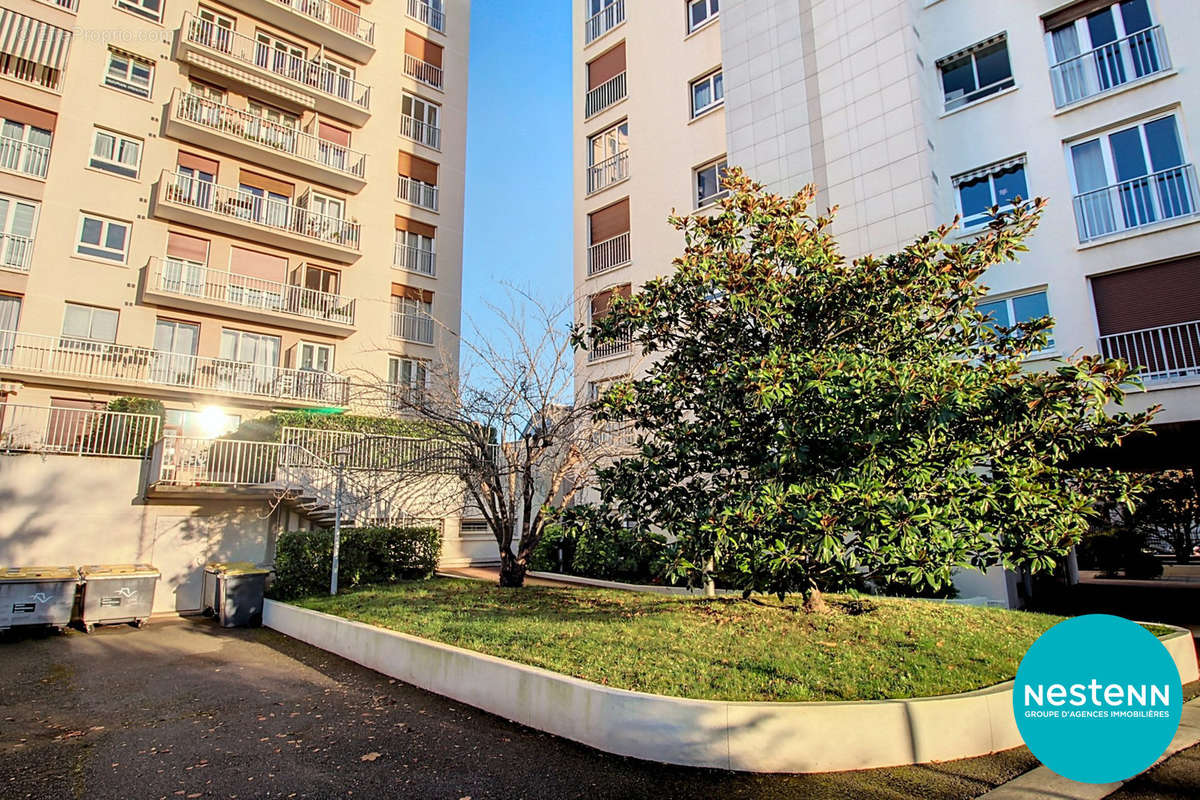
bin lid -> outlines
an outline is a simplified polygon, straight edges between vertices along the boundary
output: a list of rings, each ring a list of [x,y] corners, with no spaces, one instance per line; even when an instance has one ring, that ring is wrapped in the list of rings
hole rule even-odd
[[[33,581],[54,581],[77,580],[79,575],[74,567],[66,566],[36,566],[32,567],[0,567],[0,581],[28,582]]]
[[[210,562],[205,566],[206,571],[226,575],[246,575],[269,574],[270,569],[259,566],[251,562],[246,562]]]
[[[79,568],[79,573],[82,578],[110,577],[160,577],[160,572],[151,564],[109,564],[107,565],[86,565]]]

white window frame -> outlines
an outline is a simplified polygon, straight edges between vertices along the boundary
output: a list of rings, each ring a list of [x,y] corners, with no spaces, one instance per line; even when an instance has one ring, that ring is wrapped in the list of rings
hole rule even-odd
[[[0,192],[0,200],[6,201],[4,212],[0,217],[0,269],[28,272],[31,265],[41,208],[40,201]],[[33,209],[29,236],[13,232],[13,224],[18,206],[27,206]]]
[[[147,19],[161,23],[164,15],[164,8],[166,0],[115,0],[114,5],[117,8]],[[158,10],[152,10],[149,5],[156,5]]]
[[[335,347],[331,344],[303,340],[298,344],[296,367],[301,370],[306,371],[327,372],[331,373],[334,371]],[[327,352],[328,369],[322,370],[312,366],[304,366],[306,358],[314,365],[317,361],[316,357],[318,352]]]
[[[1016,76],[1013,68],[1012,53],[1006,33],[998,35],[999,41],[992,42],[993,36],[965,50],[969,51],[957,59],[940,59],[937,63],[939,85],[943,94],[943,109],[946,114],[991,98],[1016,86]],[[980,52],[1002,43],[1008,60],[1010,77],[982,86],[980,84],[977,57]],[[973,91],[953,99],[946,97],[943,74],[946,66],[968,57],[971,63],[975,87]],[[978,95],[984,90],[1008,82],[1011,86],[1003,87],[984,95]]]
[[[718,68],[708,74],[689,83],[689,102],[691,109],[691,118],[695,119],[724,104],[723,81],[723,68]],[[710,94],[713,98],[706,106],[696,107],[696,88],[705,84],[709,85]],[[717,98],[716,83],[716,78],[721,78],[721,95]]]
[[[987,178],[992,201],[989,207],[998,206],[1001,213],[1010,211],[1015,207],[1013,202],[1000,203],[996,193],[995,177],[999,173],[1016,166],[1018,161],[1024,173],[1027,194],[1020,199],[1028,200],[1033,193],[1029,186],[1030,175],[1026,156],[1023,155],[962,174],[971,175],[987,169]],[[956,209],[961,218],[963,230],[967,232],[976,232],[990,221],[991,217],[985,214],[968,217],[962,202],[961,184],[968,181],[961,181],[960,176],[952,179],[954,190]]]
[[[1150,162],[1150,150],[1145,131],[1147,125],[1171,117],[1175,118],[1176,132],[1178,137],[1184,165],[1193,163],[1188,146],[1189,139],[1179,107],[1168,111],[1129,121],[1106,128],[1098,132],[1064,142],[1064,149],[1073,195],[1080,195],[1080,190],[1072,152],[1074,148],[1092,141],[1098,141],[1103,155],[1108,188],[1118,186],[1116,166],[1111,144],[1111,135],[1137,128],[1141,142],[1143,158],[1147,161],[1147,169],[1152,169]]]
[[[390,355],[389,360],[389,381],[394,386],[415,389],[428,389],[429,383],[429,361],[406,356]],[[404,363],[409,364],[410,380],[406,383],[402,381]]]
[[[727,189],[720,188],[713,194],[701,199],[699,181],[701,174],[715,167],[715,174],[719,185],[720,178],[723,172],[728,172],[728,162],[726,156],[722,156],[693,169],[691,183],[693,202],[697,210],[711,206],[727,195]]]
[[[64,305],[64,313],[60,336],[63,343],[80,343],[85,349],[87,345],[81,343],[109,344],[115,344],[119,325],[119,310],[68,301]],[[88,312],[89,323],[87,336],[79,336],[68,334],[66,329],[67,315],[70,309],[82,309]],[[95,335],[97,312],[101,312],[105,315],[111,315],[112,321],[112,339],[98,338]],[[70,348],[70,344],[64,345]]]
[[[145,99],[150,99],[153,93],[156,64],[154,60],[109,47],[103,80],[103,85],[128,94]],[[148,68],[149,74],[144,88],[133,79],[134,69],[136,63]],[[114,61],[124,61],[123,76],[113,76]]]
[[[89,212],[80,212],[75,239],[75,255],[79,257],[116,264],[127,264],[132,230],[132,223],[124,220],[120,220]],[[115,225],[123,226],[125,230],[124,241],[124,247],[118,251],[104,244],[107,239],[110,229]],[[100,241],[96,244],[86,243],[82,239],[85,226],[88,220],[100,221],[101,225]],[[83,252],[80,248],[87,248],[94,252]]]
[[[685,4],[686,23],[688,34],[697,31],[711,23],[719,17],[719,0],[688,0]],[[693,8],[702,6],[705,11],[705,17],[699,22],[693,22]]]
[[[1020,323],[1015,314],[1013,303],[1014,300],[1041,294],[1046,297],[1047,314],[1053,318],[1053,314],[1049,300],[1048,287],[1043,286],[1034,288],[1019,290],[994,296],[988,296],[981,299],[978,305],[984,305],[1004,302],[1010,321],[1009,327]],[[1031,353],[1030,357],[1042,356],[1056,351],[1055,332],[1053,326],[1048,332],[1049,336],[1046,347],[1042,350]]]
[[[97,127],[93,131],[92,148],[89,157],[89,166],[124,177],[136,179],[140,177],[140,168],[144,144],[143,140],[108,129]],[[101,136],[110,137],[113,141],[113,157],[109,158],[97,154],[97,146]],[[128,147],[136,150],[132,167],[119,157]]]

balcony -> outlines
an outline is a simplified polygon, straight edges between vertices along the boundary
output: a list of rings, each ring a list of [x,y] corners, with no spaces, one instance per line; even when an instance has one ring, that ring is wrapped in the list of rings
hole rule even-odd
[[[407,12],[408,16],[441,33],[446,33],[446,21],[441,0],[432,3],[427,0],[407,0]]]
[[[152,209],[154,216],[308,254],[321,259],[352,263],[359,258],[360,227],[358,223],[308,210],[307,195],[296,201],[273,200],[239,189],[202,181],[170,170],[162,172]]]
[[[1100,340],[1101,354],[1106,358],[1123,360],[1131,366],[1141,367],[1143,381],[1148,384],[1200,377],[1200,320],[1186,323],[1151,328],[1102,336]]]
[[[369,119],[371,88],[318,60],[310,60],[277,50],[252,38],[218,26],[194,16],[189,12],[185,16],[177,41],[176,58],[202,69],[219,74],[257,92],[268,92],[290,105],[298,105],[361,126]]]
[[[1195,170],[1191,164],[1183,165],[1078,195],[1073,199],[1080,242],[1085,243],[1106,237],[1196,215],[1198,198]]]
[[[435,212],[438,212],[438,198],[439,194],[438,187],[400,175],[398,179],[397,199],[403,202]]]
[[[143,297],[149,301],[162,305],[261,323],[284,326],[328,335],[349,336],[355,323],[355,300],[335,294],[193,264],[172,259],[153,258],[146,267]]]
[[[404,57],[404,73],[408,76],[435,89],[444,90],[443,72],[441,68],[407,53]]]
[[[588,352],[588,361],[593,362],[615,357],[629,354],[631,350],[631,338],[626,337],[621,339],[600,344],[593,344],[593,346]]]
[[[625,232],[616,236],[589,246],[587,253],[588,277],[631,263],[630,232]]]
[[[627,90],[626,72],[622,72],[587,93],[585,100],[585,116],[588,118],[592,117],[626,98]]]
[[[1172,66],[1162,26],[1155,26],[1053,65],[1050,72],[1056,108],[1061,109],[1095,96],[1116,90],[1129,83],[1170,70]]]
[[[300,37],[323,44],[329,49],[362,63],[369,61],[375,52],[375,23],[344,7],[328,0],[228,0],[227,4]]]
[[[434,321],[432,317],[424,314],[414,314],[399,312],[391,312],[391,336],[396,339],[423,344],[433,344],[434,338]]]
[[[398,243],[394,247],[394,253],[393,266],[403,269],[432,277],[436,276],[436,252]]]
[[[587,168],[587,193],[592,194],[629,178],[628,149],[613,156]]]
[[[597,13],[585,22],[585,45],[595,41],[625,21],[625,0],[616,0]]]
[[[260,400],[269,405],[281,402],[317,406],[345,406],[349,396],[349,379],[333,373],[310,371],[158,351],[148,348],[0,330],[0,374],[20,376],[54,376],[57,383],[90,388],[99,385],[112,390],[128,392],[131,386],[151,387],[172,395],[193,395],[236,396]]]
[[[47,407],[6,403],[0,416],[0,453],[25,452],[43,455],[58,455],[144,458],[158,437],[161,421],[158,415],[51,406]]]
[[[312,134],[256,116],[248,111],[176,90],[167,113],[166,135],[238,157],[244,160],[352,192],[359,192],[365,185],[366,155]]]
[[[34,144],[10,137],[0,135],[0,170],[11,172],[40,180],[46,178],[51,147]]]
[[[441,150],[441,129],[410,115],[400,114],[400,134],[413,141],[439,151]]]
[[[0,233],[0,269],[23,273],[29,273],[31,266],[34,242],[32,238],[9,233]]]

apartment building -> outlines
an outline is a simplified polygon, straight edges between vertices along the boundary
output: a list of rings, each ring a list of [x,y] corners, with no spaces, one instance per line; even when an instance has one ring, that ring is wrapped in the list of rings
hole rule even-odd
[[[739,0],[650,3],[633,0],[590,0],[576,9],[575,54],[576,219],[575,284],[582,318],[603,313],[611,293],[624,292],[667,270],[683,241],[662,222],[671,210],[698,211],[720,194],[714,178],[725,163],[739,165],[774,191],[791,192],[815,182],[820,207],[840,206],[834,229],[847,257],[893,251],[920,234],[961,214],[960,238],[975,235],[987,221],[986,209],[1035,195],[1051,203],[1029,253],[985,276],[991,312],[1003,323],[1053,314],[1053,344],[1030,364],[1033,369],[1078,351],[1097,352],[1145,366],[1146,391],[1130,397],[1127,407],[1164,406],[1153,445],[1127,453],[1127,463],[1145,467],[1192,466],[1200,420],[1200,278],[1200,200],[1192,154],[1199,148],[1200,85],[1189,44],[1200,32],[1200,7],[1190,0],[1018,0],[1001,4],[953,0]],[[579,356],[577,372],[580,389],[636,368],[636,352],[618,347]],[[998,571],[984,577],[962,576],[961,593],[1018,603],[1017,588]]]
[[[364,410],[361,384],[385,385],[384,398],[424,389],[428,381],[456,375],[460,305],[470,2],[462,0],[0,0],[0,402],[4,402],[0,451],[33,437],[43,453],[79,449],[80,431],[117,396],[160,398],[168,411],[149,481],[90,483],[93,494],[117,493],[109,522],[132,519],[128,498],[213,456],[207,442],[272,409]],[[194,495],[161,500],[152,518],[137,517],[143,539],[231,541],[239,554],[264,556],[260,506],[242,514],[225,493],[198,504]],[[29,507],[75,509],[71,497],[51,493],[29,459],[5,460],[9,484],[43,492],[23,499]],[[81,560],[66,547],[29,555],[15,546],[0,554],[5,563]],[[87,555],[92,561],[133,559],[125,545]],[[170,519],[208,517],[204,532],[189,522],[181,533]],[[200,475],[192,484],[221,485],[221,476]],[[229,540],[239,526],[260,533]]]

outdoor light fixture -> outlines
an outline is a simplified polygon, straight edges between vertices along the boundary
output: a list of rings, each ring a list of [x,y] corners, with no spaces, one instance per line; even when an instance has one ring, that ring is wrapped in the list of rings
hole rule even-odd
[[[351,454],[349,446],[333,450],[330,454],[330,459],[335,468],[336,477],[334,533],[332,552],[330,595],[336,595],[338,590],[339,553],[340,549],[341,524],[343,503],[343,472]]]

